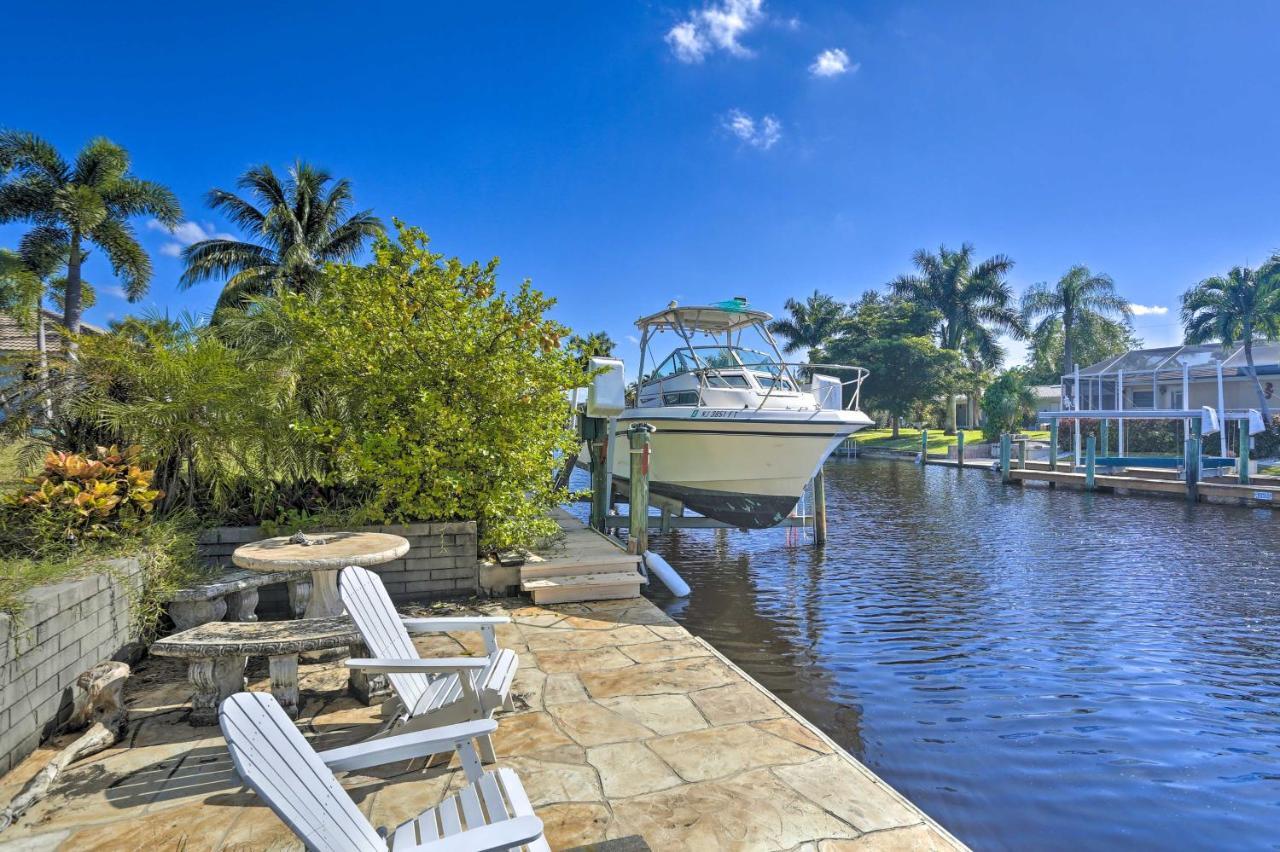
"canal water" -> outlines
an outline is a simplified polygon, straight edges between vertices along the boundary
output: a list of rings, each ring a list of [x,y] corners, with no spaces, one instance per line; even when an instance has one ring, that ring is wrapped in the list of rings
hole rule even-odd
[[[651,536],[651,547],[667,557],[694,589],[687,600],[651,593],[671,615],[729,657],[966,842],[979,849],[1185,848],[1280,849],[1280,521],[1268,511],[1001,485],[990,473],[864,459],[831,461],[826,468],[830,534],[825,550],[787,546],[787,531],[686,530]]]

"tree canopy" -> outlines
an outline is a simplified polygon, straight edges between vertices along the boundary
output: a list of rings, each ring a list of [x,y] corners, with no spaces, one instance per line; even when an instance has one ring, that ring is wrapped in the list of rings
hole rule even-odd
[[[1087,266],[1075,265],[1052,286],[1042,282],[1030,287],[1021,298],[1024,321],[1028,326],[1036,320],[1040,320],[1031,333],[1034,342],[1051,337],[1055,325],[1062,343],[1062,355],[1058,375],[1069,373],[1080,357],[1076,350],[1083,325],[1088,325],[1095,336],[1113,331],[1116,323],[1127,325],[1131,312],[1128,301],[1120,296],[1110,275],[1092,273]]]
[[[162,185],[135,177],[130,171],[130,158],[124,148],[101,136],[89,141],[69,164],[50,143],[30,133],[9,130],[0,133],[0,223],[29,222],[34,226],[20,240],[18,252],[27,267],[42,278],[53,278],[59,270],[66,270],[61,282],[64,324],[71,333],[78,333],[85,304],[82,267],[92,245],[102,251],[132,302],[146,294],[152,273],[150,259],[137,240],[129,219],[146,214],[171,227],[178,223],[182,211],[174,194]]]
[[[348,215],[353,202],[351,183],[300,160],[292,165],[283,180],[267,164],[250,168],[236,182],[245,195],[214,188],[207,196],[208,203],[249,235],[247,240],[216,238],[199,241],[183,250],[186,267],[179,284],[185,289],[212,278],[226,279],[215,309],[216,316],[228,308],[245,306],[254,296],[277,296],[287,292],[313,295],[326,263],[352,261],[370,240],[383,232],[383,225],[368,209]]]
[[[802,349],[811,350],[809,361],[814,361],[814,354],[820,351],[826,342],[840,332],[846,313],[846,307],[833,297],[815,290],[804,302],[789,298],[784,305],[788,315],[772,321],[768,327],[770,332],[782,339],[784,353],[793,354]]]

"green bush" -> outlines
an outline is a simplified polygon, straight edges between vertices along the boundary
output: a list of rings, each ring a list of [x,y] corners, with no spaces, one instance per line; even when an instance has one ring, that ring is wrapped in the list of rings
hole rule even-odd
[[[520,544],[555,530],[545,513],[564,496],[553,487],[557,455],[574,451],[575,440],[568,428],[564,391],[581,382],[581,368],[574,356],[559,347],[565,329],[544,316],[554,302],[524,282],[512,296],[496,291],[497,262],[466,264],[430,251],[425,233],[397,223],[398,240],[383,238],[376,244],[374,261],[366,266],[330,266],[316,296],[286,295],[279,300],[279,325],[288,340],[298,386],[324,399],[293,426],[328,452],[337,478],[359,484],[362,497],[355,518],[371,522],[477,519],[484,543],[493,546]]]
[[[984,390],[981,404],[985,417],[982,427],[983,439],[990,442],[999,440],[1001,434],[1021,429],[1035,413],[1035,398],[1027,380],[1025,371],[1019,367],[1004,372]]]

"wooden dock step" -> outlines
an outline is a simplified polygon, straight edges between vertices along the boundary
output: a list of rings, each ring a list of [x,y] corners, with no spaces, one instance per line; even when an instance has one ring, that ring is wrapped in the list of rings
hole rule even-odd
[[[579,575],[594,573],[605,573],[629,570],[636,571],[640,564],[640,557],[615,548],[609,551],[590,552],[586,553],[575,551],[566,554],[539,559],[528,559],[521,568],[521,579]]]
[[[521,589],[532,594],[535,604],[544,604],[639,597],[640,586],[646,583],[645,578],[635,571],[631,570],[526,579],[522,579]]]

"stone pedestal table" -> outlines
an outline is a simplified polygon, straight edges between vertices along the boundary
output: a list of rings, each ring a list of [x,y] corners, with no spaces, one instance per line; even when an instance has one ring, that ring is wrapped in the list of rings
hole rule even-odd
[[[407,539],[392,534],[368,532],[335,532],[305,536],[310,543],[297,542],[295,537],[276,537],[244,545],[234,551],[232,559],[236,565],[247,569],[264,572],[309,573],[313,581],[305,613],[305,618],[325,618],[341,615],[344,611],[338,592],[337,580],[340,569],[351,565],[365,567],[382,564],[404,556],[411,547]]]

